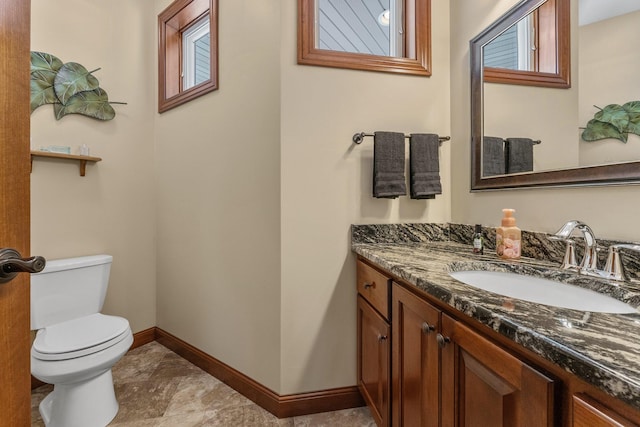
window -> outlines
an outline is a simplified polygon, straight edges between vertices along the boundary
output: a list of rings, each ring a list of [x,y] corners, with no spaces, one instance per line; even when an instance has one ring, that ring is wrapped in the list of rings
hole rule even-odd
[[[210,78],[210,23],[207,15],[188,29],[183,32],[183,89],[188,89],[204,82]]]
[[[158,110],[161,113],[212,91],[218,89],[217,72],[217,0],[176,0],[158,16],[159,28],[159,87]]]
[[[430,26],[431,0],[298,0],[298,64],[310,65],[431,76],[431,30]]]
[[[358,1],[317,0],[315,3],[318,29],[316,36],[315,47],[326,50],[396,57],[404,57],[403,19],[402,0],[380,0],[364,2]]]

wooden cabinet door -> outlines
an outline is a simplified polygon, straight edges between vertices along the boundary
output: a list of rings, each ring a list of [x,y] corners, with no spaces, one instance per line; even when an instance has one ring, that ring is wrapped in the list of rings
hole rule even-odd
[[[438,338],[442,345],[442,427],[472,427],[540,427],[553,425],[553,381],[457,321],[443,314],[441,336]]]
[[[370,409],[373,417],[379,427],[385,427],[389,425],[390,406],[389,402],[390,394],[390,326],[366,301],[362,296],[358,295],[357,307],[358,315],[358,386],[363,397]]]
[[[439,350],[436,337],[440,324],[440,311],[395,283],[392,290],[392,334],[393,338],[392,349],[392,425],[396,427],[439,427],[439,371]]]
[[[637,425],[591,398],[584,394],[573,395],[572,401],[573,409],[573,427],[637,427]]]

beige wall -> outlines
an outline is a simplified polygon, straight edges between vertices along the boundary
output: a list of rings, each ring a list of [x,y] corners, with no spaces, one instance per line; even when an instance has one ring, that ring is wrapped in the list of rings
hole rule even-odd
[[[537,189],[470,193],[470,156],[468,144],[453,144],[451,156],[457,160],[452,163],[452,221],[466,223],[481,223],[488,226],[499,226],[500,209],[506,207],[516,208],[519,226],[526,229],[553,232],[569,219],[580,219],[591,225],[598,237],[615,238],[640,241],[640,229],[633,226],[637,218],[639,188],[635,186],[619,186],[553,189]],[[512,0],[470,2],[462,0],[451,0],[451,67],[452,133],[456,140],[468,141],[470,133],[469,100],[469,57],[468,42],[516,2]]]
[[[64,161],[34,160],[32,175],[32,252],[51,259],[101,253],[113,254],[114,258],[104,312],[128,317],[134,332],[155,326],[155,208],[153,200],[153,86],[148,75],[154,71],[151,48],[154,43],[155,22],[152,9],[143,2],[87,0],[32,0],[32,49],[53,54],[65,62],[78,62],[90,70],[101,67],[95,74],[112,101],[123,101],[129,104],[114,106],[117,113],[115,120],[103,122],[79,115],[69,115],[56,122],[51,105],[42,106],[31,115],[32,146],[68,145],[75,149],[83,142],[90,146],[92,155],[103,157],[103,162],[87,166],[86,176],[80,178],[78,164]]]
[[[280,377],[280,93],[279,58],[280,17],[279,0],[221,0],[219,4],[219,77],[220,89],[156,117],[155,181],[157,198],[157,288],[158,326],[177,336],[272,389],[278,392]],[[169,4],[170,0],[156,0],[154,14],[158,14]]]
[[[282,84],[281,198],[282,210],[282,360],[282,394],[354,385],[356,381],[356,329],[355,260],[350,251],[349,231],[351,223],[410,222],[443,222],[449,218],[450,192],[449,170],[451,146],[465,142],[457,140],[445,143],[441,149],[443,195],[431,201],[418,201],[403,197],[393,200],[379,200],[371,197],[372,138],[368,138],[359,147],[351,143],[352,134],[360,131],[393,130],[404,132],[432,132],[449,135],[449,32],[448,1],[433,1],[433,77],[427,78],[296,65],[296,6],[294,1],[282,2],[281,80]]]
[[[594,104],[602,108],[609,104],[617,104],[622,105],[630,101],[638,101],[640,91],[640,80],[637,75],[640,68],[640,57],[636,49],[629,49],[629,40],[640,40],[640,12],[634,12],[580,27],[579,39],[580,47],[580,126],[584,126],[598,111]],[[629,133],[628,144],[614,139],[608,139],[591,142],[580,141],[580,160],[582,165],[590,165],[624,161],[640,161],[640,136]]]
[[[353,222],[446,221],[449,215],[449,143],[442,148],[442,175],[445,194],[434,201],[375,200],[370,197],[372,142],[353,148],[350,137],[357,131],[382,129],[449,134],[448,9],[445,2],[434,6],[434,76],[430,79],[296,65],[296,2],[220,2],[220,91],[156,117],[156,177],[158,200],[158,325],[282,394],[312,391],[355,384],[355,264],[349,248],[349,227]],[[171,261],[188,253],[183,270],[174,269]],[[170,2],[156,1],[156,14]]]

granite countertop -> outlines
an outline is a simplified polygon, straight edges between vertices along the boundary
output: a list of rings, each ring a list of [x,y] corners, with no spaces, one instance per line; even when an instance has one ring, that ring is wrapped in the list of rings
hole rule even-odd
[[[632,283],[615,286],[610,282],[579,275],[559,269],[556,262],[523,257],[516,261],[503,261],[487,250],[484,255],[473,254],[469,245],[452,241],[403,241],[395,244],[384,240],[373,242],[353,237],[352,250],[365,259],[484,324],[508,338],[609,394],[640,410],[640,313],[628,314],[611,314],[579,311],[538,304],[494,294],[465,284],[450,277],[449,271],[472,269],[482,269],[498,271],[511,271],[558,280],[609,294],[635,307],[640,306],[640,285]]]

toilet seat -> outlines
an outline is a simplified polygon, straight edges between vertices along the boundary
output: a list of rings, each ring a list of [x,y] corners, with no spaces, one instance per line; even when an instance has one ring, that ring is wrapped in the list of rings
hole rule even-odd
[[[95,353],[110,347],[125,339],[131,333],[128,321],[122,317],[112,316],[96,313],[87,316],[52,325],[38,331],[32,347],[31,353],[34,358],[42,360],[66,360],[80,357]]]

